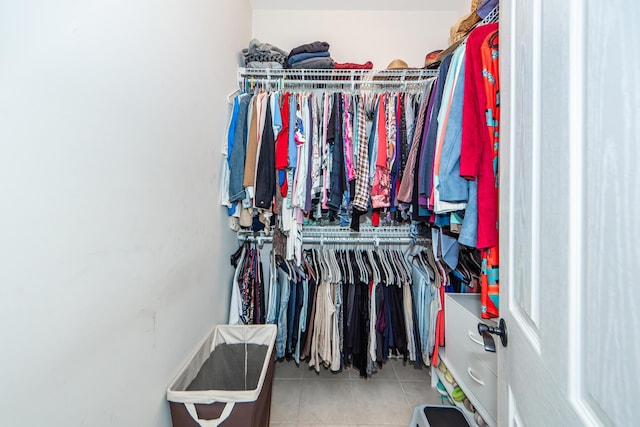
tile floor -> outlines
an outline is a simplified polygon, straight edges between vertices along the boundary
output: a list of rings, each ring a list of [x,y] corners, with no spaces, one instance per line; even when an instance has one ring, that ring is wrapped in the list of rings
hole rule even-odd
[[[292,361],[277,362],[273,386],[270,427],[371,427],[378,426],[393,427],[398,426],[407,427],[411,419],[414,407],[420,404],[442,404],[438,394],[430,385],[430,373],[428,368],[417,369],[412,365],[392,358],[374,375],[368,379],[361,379],[357,370],[351,368],[336,374],[324,369],[318,374],[304,363],[298,366]]]

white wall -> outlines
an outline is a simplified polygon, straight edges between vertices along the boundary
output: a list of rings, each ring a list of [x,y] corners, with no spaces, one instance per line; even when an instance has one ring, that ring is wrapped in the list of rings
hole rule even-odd
[[[249,43],[251,31],[251,11],[248,0],[76,1],[37,0],[25,2],[1,2],[0,11],[0,329],[3,391],[0,406],[0,426],[170,426],[165,389],[195,346],[215,324],[226,321],[231,271],[227,257],[236,244],[218,202],[220,148],[224,137],[227,109],[225,96],[234,89],[238,51]]]
[[[451,10],[461,10],[468,14],[472,0],[396,0],[392,1],[386,0],[324,0],[320,1],[300,0],[249,0],[254,9],[275,9],[288,10],[286,9],[307,10],[415,10],[419,11],[430,10],[448,11]]]
[[[269,42],[287,51],[299,45],[319,40],[329,42],[331,57],[338,62],[354,62],[361,63],[371,60],[377,69],[386,68],[391,61],[397,58],[406,61],[410,67],[423,67],[425,55],[433,50],[446,48],[448,44],[449,30],[460,15],[455,11],[418,11],[368,10],[364,11],[344,10],[277,10],[253,9],[252,36],[263,42]]]

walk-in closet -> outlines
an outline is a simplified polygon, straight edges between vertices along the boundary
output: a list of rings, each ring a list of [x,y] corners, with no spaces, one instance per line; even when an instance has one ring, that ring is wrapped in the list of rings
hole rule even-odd
[[[634,283],[640,190],[636,176],[640,114],[638,2],[495,0],[328,0],[321,2],[281,0],[31,1],[0,4],[0,174],[2,178],[0,305],[4,389],[0,426],[298,426],[371,427],[474,426],[631,426],[640,418],[633,385],[640,376],[639,288]]]
[[[469,388],[459,376],[467,366],[450,363],[445,353],[445,294],[460,294],[473,306],[461,313],[497,329],[498,305],[498,177],[499,128],[498,3],[478,2],[452,26],[446,47],[424,53],[424,63],[411,69],[403,59],[391,59],[386,67],[375,67],[373,62],[354,55],[339,61],[333,50],[334,42],[312,41],[284,50],[258,34],[243,51],[244,63],[237,73],[238,91],[229,97],[231,111],[223,155],[221,202],[228,210],[230,228],[237,233],[239,248],[232,256],[234,272],[228,323],[250,325],[271,324],[277,327],[271,424],[308,423],[404,425],[417,422],[417,402],[438,407],[422,411],[453,410],[472,425],[497,425],[496,354],[485,355],[480,334],[473,332],[474,349],[487,364],[472,367],[480,389]],[[363,387],[371,391],[370,403],[362,407],[357,390]],[[309,407],[304,396],[320,394],[327,394]]]

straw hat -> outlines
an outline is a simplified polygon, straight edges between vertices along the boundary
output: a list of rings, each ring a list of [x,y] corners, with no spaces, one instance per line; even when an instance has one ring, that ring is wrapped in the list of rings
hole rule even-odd
[[[478,12],[479,7],[484,3],[487,3],[487,0],[473,0],[471,3],[471,8],[470,13],[460,17],[450,29],[450,36],[449,43],[452,44],[464,39],[468,34],[482,19]]]
[[[404,61],[400,59],[394,59],[387,67],[386,69],[388,70],[405,69],[409,69],[408,64]]]
[[[425,57],[424,68],[429,68],[432,64],[436,64],[433,66],[437,66],[436,61],[439,55],[442,51],[440,48],[439,50],[435,50],[427,54]]]
[[[475,11],[471,13],[461,17],[456,22],[450,29],[450,40],[449,40],[451,44],[455,43],[460,40],[464,39],[470,31],[474,28],[477,23],[481,21],[480,17]]]
[[[381,70],[375,74],[372,78],[372,80],[391,80],[398,79],[398,76],[391,76],[392,73],[385,73],[385,71],[406,70],[415,69],[408,66],[408,64],[403,60],[399,59],[395,59],[389,63],[385,70]]]

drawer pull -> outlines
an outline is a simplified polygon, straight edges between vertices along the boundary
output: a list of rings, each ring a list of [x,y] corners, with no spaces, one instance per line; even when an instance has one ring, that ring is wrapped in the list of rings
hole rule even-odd
[[[470,331],[468,331],[468,336],[470,340],[479,345],[482,346],[484,345],[483,342],[478,339],[476,339],[474,335],[475,335],[474,332]]]
[[[468,367],[468,374],[474,381],[483,386],[486,384],[474,374],[472,369],[470,368],[472,367]]]

